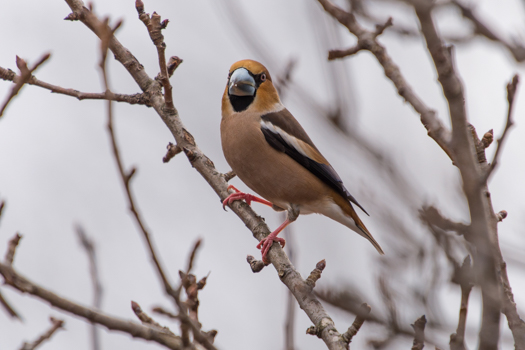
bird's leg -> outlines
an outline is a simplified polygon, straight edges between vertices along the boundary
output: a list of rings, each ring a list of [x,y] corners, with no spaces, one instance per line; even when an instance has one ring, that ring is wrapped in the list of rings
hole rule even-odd
[[[261,240],[257,246],[258,249],[261,249],[262,256],[262,260],[265,264],[269,264],[267,257],[269,251],[274,242],[278,242],[284,249],[285,243],[285,239],[276,236],[283,230],[283,229],[291,223],[296,220],[299,214],[299,208],[295,205],[292,204],[288,210],[288,214],[287,218],[278,228],[265,238]]]
[[[261,203],[271,207],[274,205],[272,203],[263,199],[250,194],[244,193],[240,191],[235,187],[233,185],[229,185],[227,189],[229,190],[232,189],[236,192],[231,194],[222,202],[223,204],[223,209],[225,209],[225,206],[230,204],[237,200],[241,200],[244,199],[247,204],[250,205],[252,201]]]

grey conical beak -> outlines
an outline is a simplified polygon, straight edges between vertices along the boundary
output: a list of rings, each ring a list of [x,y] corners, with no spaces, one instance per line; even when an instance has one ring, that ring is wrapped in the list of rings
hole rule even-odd
[[[256,90],[256,86],[255,81],[251,74],[244,68],[239,68],[233,72],[230,78],[228,91],[230,95],[241,96],[254,96]]]

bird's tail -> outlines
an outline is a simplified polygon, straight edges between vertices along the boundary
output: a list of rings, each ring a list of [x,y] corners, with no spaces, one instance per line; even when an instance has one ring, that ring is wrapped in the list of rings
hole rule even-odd
[[[336,221],[348,227],[360,235],[369,240],[376,249],[381,255],[385,254],[380,246],[368,230],[355,211],[350,202],[339,195],[334,195],[332,204],[325,206],[323,211],[320,213],[331,218]]]

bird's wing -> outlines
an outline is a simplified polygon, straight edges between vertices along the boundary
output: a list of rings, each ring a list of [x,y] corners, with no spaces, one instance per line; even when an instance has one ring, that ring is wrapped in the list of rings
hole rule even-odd
[[[313,143],[299,123],[286,108],[280,111],[266,114],[261,117],[261,129],[267,142],[275,149],[286,154],[307,169],[314,175],[342,196],[358,206],[368,215],[366,211],[355,199],[348,191],[343,184],[342,180],[326,159],[322,155]]]

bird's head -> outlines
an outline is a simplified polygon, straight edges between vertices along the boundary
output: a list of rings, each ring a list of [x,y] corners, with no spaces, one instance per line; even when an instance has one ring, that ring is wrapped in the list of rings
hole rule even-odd
[[[223,113],[229,114],[246,110],[257,112],[270,112],[283,108],[278,94],[272,82],[271,76],[268,71],[261,63],[251,60],[243,60],[237,62],[232,65],[229,72],[227,85],[223,96],[222,107]]]

